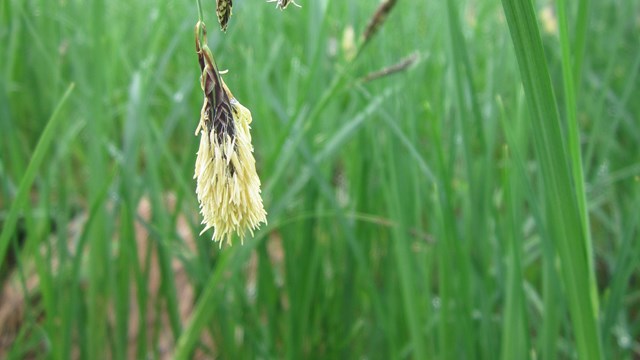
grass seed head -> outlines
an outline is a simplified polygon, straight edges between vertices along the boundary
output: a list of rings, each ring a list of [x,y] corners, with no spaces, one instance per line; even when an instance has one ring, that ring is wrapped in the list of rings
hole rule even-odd
[[[381,3],[372,17],[369,22],[363,34],[362,39],[362,46],[370,41],[377,32],[382,26],[386,20],[388,15],[396,4],[397,0],[386,0]]]

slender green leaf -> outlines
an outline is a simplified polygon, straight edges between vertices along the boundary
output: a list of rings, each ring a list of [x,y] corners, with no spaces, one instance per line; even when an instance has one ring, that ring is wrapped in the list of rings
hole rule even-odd
[[[46,126],[42,133],[23,177],[14,200],[11,206],[0,235],[0,269],[5,257],[7,248],[11,238],[14,233],[19,214],[26,204],[31,187],[37,175],[37,172],[45,157],[50,151],[49,147],[54,140],[61,122],[64,117],[60,116],[60,112],[73,90],[75,85],[71,83],[61,98],[48,121]]]
[[[589,238],[582,219],[578,197],[585,195],[576,193],[576,180],[572,175],[570,163],[581,160],[565,156],[568,147],[564,140],[561,123],[534,10],[531,1],[503,0],[503,6],[511,34],[530,111],[532,115],[531,131],[540,168],[542,187],[542,199],[546,215],[547,237],[557,249],[577,347],[578,357],[585,359],[601,359],[601,342],[598,325],[597,293],[592,291],[594,287],[590,264]]]

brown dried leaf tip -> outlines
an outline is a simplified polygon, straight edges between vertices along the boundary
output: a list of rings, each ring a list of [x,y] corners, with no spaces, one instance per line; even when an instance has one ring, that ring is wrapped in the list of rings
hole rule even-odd
[[[250,126],[252,119],[250,111],[235,99],[220,76],[211,52],[206,44],[202,45],[199,40],[200,31],[204,32],[204,26],[199,22],[196,28],[196,49],[201,70],[201,86],[204,93],[204,100],[199,124],[195,132],[201,134],[200,146],[197,155],[194,177],[197,181],[196,192],[203,218],[202,222],[205,226],[202,232],[214,227],[213,239],[221,244],[224,239],[229,245],[234,232],[243,240],[246,230],[252,233],[262,223],[266,223],[266,213],[263,206],[260,187],[261,183],[256,171],[251,141]]]
[[[216,0],[216,12],[220,26],[222,31],[226,31],[229,19],[232,14],[232,0]]]

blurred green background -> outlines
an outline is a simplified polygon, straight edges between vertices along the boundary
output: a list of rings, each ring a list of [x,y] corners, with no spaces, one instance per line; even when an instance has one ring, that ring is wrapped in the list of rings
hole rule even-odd
[[[209,44],[234,96],[253,112],[252,135],[268,221],[253,237],[221,249],[211,241],[212,230],[202,235],[193,175],[198,139],[194,134],[202,103],[193,28],[198,19],[196,1],[4,0],[0,10],[0,358],[143,358],[504,359],[640,358],[640,1],[593,0],[589,1],[398,1],[379,31],[362,48],[362,34],[380,3],[373,1],[304,1],[281,12],[262,0],[236,0],[227,33],[218,31],[213,0],[203,1]],[[398,72],[366,82],[367,75],[405,60],[412,63]]]

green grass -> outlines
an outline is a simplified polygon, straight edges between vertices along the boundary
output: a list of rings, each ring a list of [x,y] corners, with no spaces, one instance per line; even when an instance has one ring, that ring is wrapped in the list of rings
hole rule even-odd
[[[0,4],[0,137],[0,281],[18,295],[23,312],[15,329],[0,322],[0,357],[75,358],[267,358],[566,359],[632,359],[640,356],[640,216],[640,52],[638,45],[640,1],[532,2],[511,0],[476,2],[399,1],[378,34],[350,61],[343,40],[348,27],[355,31],[355,47],[378,2],[304,1],[281,12],[271,3],[236,1],[226,35],[217,30],[213,1],[202,2],[210,46],[233,94],[253,112],[252,135],[269,223],[243,244],[221,249],[201,232],[193,173],[198,140],[194,135],[202,102],[192,28],[198,20],[197,2],[6,0]],[[420,60],[404,71],[368,83],[359,79],[416,52]],[[549,5],[558,30],[545,30]]]

